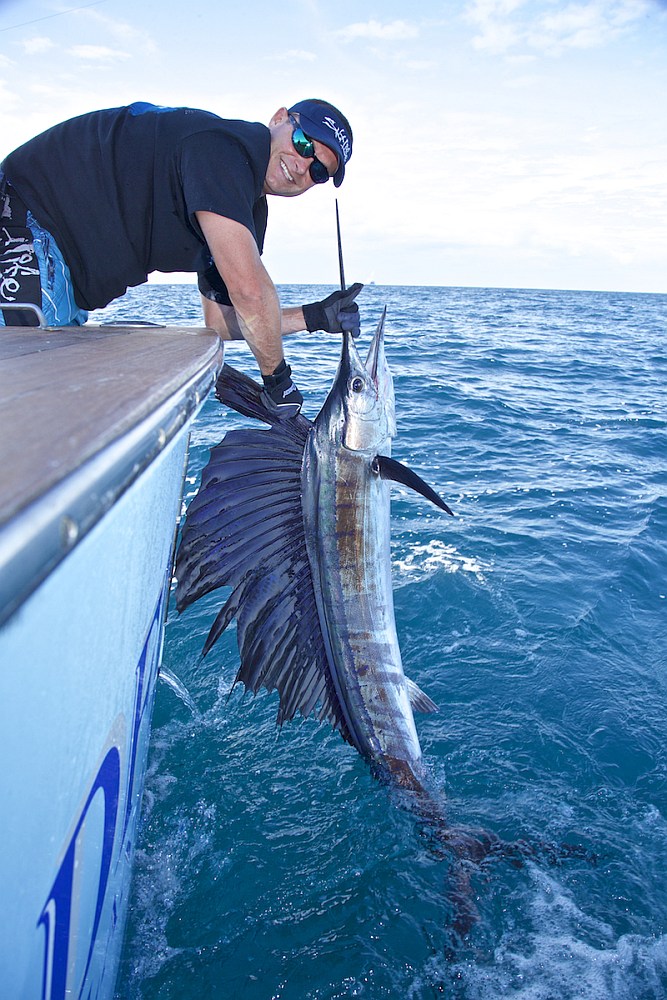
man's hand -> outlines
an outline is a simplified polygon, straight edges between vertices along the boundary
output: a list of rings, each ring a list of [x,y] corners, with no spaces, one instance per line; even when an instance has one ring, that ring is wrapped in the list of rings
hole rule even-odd
[[[291,369],[283,360],[271,375],[262,375],[264,389],[261,394],[262,401],[267,409],[282,419],[295,416],[300,412],[303,401],[303,397],[291,377]]]
[[[333,333],[350,332],[353,337],[359,336],[360,330],[360,323],[358,306],[354,300],[364,286],[360,283],[356,283],[346,290],[334,292],[322,301],[303,305],[302,310],[308,332],[322,331]]]

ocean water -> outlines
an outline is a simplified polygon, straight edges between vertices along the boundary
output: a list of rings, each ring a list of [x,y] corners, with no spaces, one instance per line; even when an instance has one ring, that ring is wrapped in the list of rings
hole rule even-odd
[[[645,1000],[667,996],[667,296],[572,292],[369,286],[360,296],[365,342],[387,304],[387,354],[395,379],[398,432],[393,455],[416,469],[454,508],[452,520],[416,496],[396,488],[391,501],[396,620],[406,671],[439,706],[439,713],[416,718],[425,758],[446,798],[453,823],[482,825],[507,839],[579,843],[596,854],[597,864],[574,858],[553,866],[536,859],[517,869],[498,858],[471,874],[478,919],[465,942],[452,942],[447,869],[351,747],[315,720],[275,727],[276,695],[230,693],[238,662],[233,628],[201,662],[200,649],[223,595],[211,594],[180,616],[169,610],[164,661],[171,682],[159,684],[126,941],[116,995],[134,1000],[238,997],[254,1000],[331,1000],[344,997],[557,1000]],[[310,417],[317,414],[338,365],[339,337],[296,335],[285,344]],[[138,316],[168,323],[199,323],[197,292],[190,286],[147,286],[93,318]],[[193,496],[210,447],[242,419],[209,398],[193,431],[186,501]],[[330,289],[282,287],[285,305],[316,298]],[[252,358],[240,344],[228,349],[227,361],[254,374]]]

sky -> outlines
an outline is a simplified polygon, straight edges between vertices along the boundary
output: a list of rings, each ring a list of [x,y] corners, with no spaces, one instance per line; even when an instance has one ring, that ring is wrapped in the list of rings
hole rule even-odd
[[[0,0],[0,157],[50,125],[86,111],[144,100],[163,105],[199,107],[227,117],[267,123],[276,110],[306,97],[324,97],[348,115],[354,134],[353,154],[341,189],[324,184],[295,199],[271,198],[264,263],[276,283],[338,283],[334,200],[339,201],[347,281],[374,281],[378,284],[577,289],[667,293],[667,0],[424,0],[408,7],[404,0],[233,0],[103,0],[82,4],[74,0]]]

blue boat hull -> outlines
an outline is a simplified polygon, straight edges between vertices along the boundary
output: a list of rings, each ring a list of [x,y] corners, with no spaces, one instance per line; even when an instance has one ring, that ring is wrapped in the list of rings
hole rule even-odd
[[[179,512],[188,434],[185,427],[12,617],[0,632],[0,743],[3,766],[0,772],[0,797],[4,818],[0,870],[3,899],[0,969],[3,996],[16,998],[112,997],[121,946],[148,743],[155,684],[160,662],[175,526]]]

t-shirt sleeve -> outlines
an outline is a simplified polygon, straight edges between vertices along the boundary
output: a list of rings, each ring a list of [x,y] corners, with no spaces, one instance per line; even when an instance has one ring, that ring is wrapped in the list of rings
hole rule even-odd
[[[189,136],[183,143],[181,154],[181,166],[184,198],[191,225],[200,233],[195,213],[199,211],[209,211],[243,224],[250,232],[262,254],[266,224],[266,205],[261,193],[263,179],[256,176],[250,159],[242,144],[227,136],[205,131]],[[206,248],[203,253],[198,272],[198,287],[203,296],[224,305],[232,305],[226,286]]]
[[[189,136],[183,142],[181,152],[181,175],[184,200],[191,224],[198,230],[195,213],[199,211],[206,211],[221,215],[246,226],[257,243],[253,209],[256,200],[261,196],[262,180],[256,177],[251,159],[241,144],[228,136],[204,131]]]

